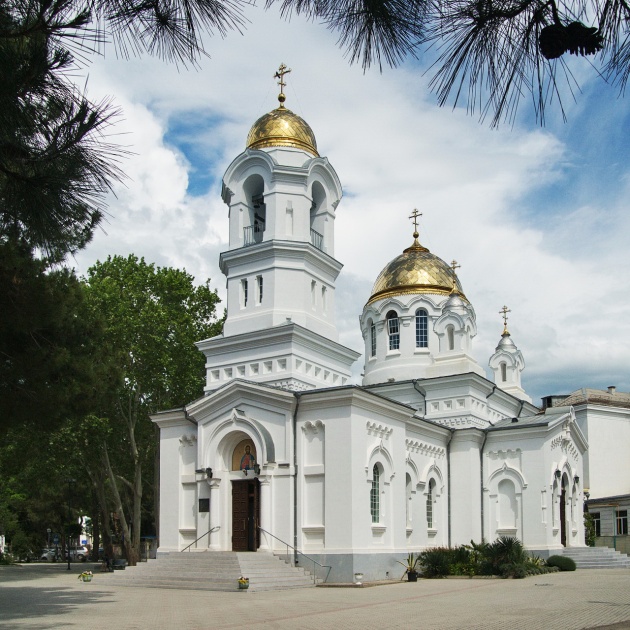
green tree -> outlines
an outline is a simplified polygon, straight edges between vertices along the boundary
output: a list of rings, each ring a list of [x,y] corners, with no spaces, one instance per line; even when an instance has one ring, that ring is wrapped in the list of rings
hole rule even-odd
[[[113,403],[107,411],[111,429],[101,448],[102,463],[108,477],[116,511],[124,537],[127,559],[132,564],[137,560],[140,543],[143,499],[146,488],[145,475],[151,480],[156,443],[156,431],[148,416],[159,410],[181,406],[202,394],[204,381],[204,357],[194,346],[195,341],[218,334],[223,324],[216,319],[217,294],[208,285],[194,286],[192,277],[183,270],[156,267],[132,255],[126,258],[115,256],[97,264],[88,270],[87,282],[90,307],[104,317],[106,322],[105,340],[108,345],[121,351],[123,379]]]
[[[25,430],[31,430],[35,427],[51,429],[68,416],[80,416],[93,410],[107,383],[116,375],[95,355],[94,348],[101,331],[98,314],[88,309],[84,297],[84,288],[72,272],[65,269],[48,269],[46,262],[36,259],[27,246],[9,242],[0,247],[0,436],[11,426],[18,426]]]

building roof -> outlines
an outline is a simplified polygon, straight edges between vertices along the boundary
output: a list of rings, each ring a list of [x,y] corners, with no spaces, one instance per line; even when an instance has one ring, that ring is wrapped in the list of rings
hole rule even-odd
[[[572,393],[566,398],[558,403],[563,406],[584,404],[587,403],[617,407],[630,408],[630,393],[622,392],[617,392],[615,388],[611,386],[607,390],[603,390],[587,388],[583,388]]]

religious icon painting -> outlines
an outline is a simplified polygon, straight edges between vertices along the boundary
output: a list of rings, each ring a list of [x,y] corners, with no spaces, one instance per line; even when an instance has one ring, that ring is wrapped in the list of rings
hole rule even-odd
[[[234,450],[232,460],[232,470],[253,470],[256,463],[256,450],[253,441],[250,439],[246,439],[239,443]]]

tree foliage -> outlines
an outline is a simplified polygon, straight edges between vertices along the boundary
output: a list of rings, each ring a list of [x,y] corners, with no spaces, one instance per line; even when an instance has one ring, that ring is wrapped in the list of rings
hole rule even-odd
[[[50,430],[63,419],[70,416],[80,416],[92,410],[110,383],[116,378],[116,370],[107,366],[105,349],[99,339],[102,329],[98,315],[86,307],[83,287],[71,271],[64,269],[49,270],[46,263],[35,258],[28,247],[14,243],[0,244],[0,369],[0,435],[11,426],[19,426],[25,429],[36,425]],[[100,347],[100,356],[95,353],[95,347]]]
[[[571,70],[570,55],[589,58],[595,72],[624,91],[630,72],[630,4],[623,0],[268,0],[267,5],[279,4],[284,15],[302,14],[325,23],[330,29],[339,33],[339,45],[345,48],[351,62],[360,62],[365,69],[383,62],[395,66],[409,55],[437,52],[430,84],[441,104],[464,101],[471,112],[480,111],[482,117],[490,115],[494,124],[513,117],[523,96],[529,93],[537,119],[544,123],[546,107],[555,99],[561,108],[564,90],[574,93],[578,87]]]
[[[117,256],[98,263],[89,269],[87,280],[90,307],[104,318],[106,323],[105,343],[119,350],[124,377],[111,406],[103,412],[110,422],[110,433],[101,443],[100,462],[107,476],[125,541],[128,561],[135,562],[139,550],[144,497],[147,486],[145,477],[151,478],[157,436],[148,415],[160,410],[183,405],[202,394],[204,379],[204,358],[194,345],[194,341],[220,333],[222,322],[216,321],[216,307],[220,299],[207,285],[194,286],[192,277],[184,271],[170,268],[159,268],[132,255],[126,258]]]

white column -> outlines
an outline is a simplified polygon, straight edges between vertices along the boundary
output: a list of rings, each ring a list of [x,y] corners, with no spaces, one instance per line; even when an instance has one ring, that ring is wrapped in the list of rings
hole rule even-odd
[[[217,478],[207,479],[210,489],[210,527],[215,528],[221,526],[220,495],[219,489],[221,479]],[[208,548],[211,550],[221,550],[220,541],[220,530],[215,530],[208,535]]]
[[[271,481],[270,477],[259,477],[260,487],[260,527],[268,532],[271,532]],[[260,532],[260,545],[259,550],[266,551],[271,550],[271,538],[264,532]]]

